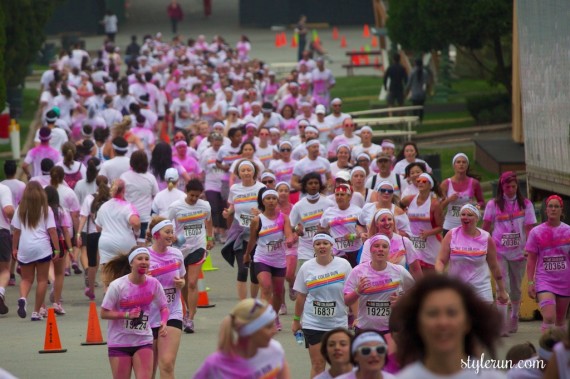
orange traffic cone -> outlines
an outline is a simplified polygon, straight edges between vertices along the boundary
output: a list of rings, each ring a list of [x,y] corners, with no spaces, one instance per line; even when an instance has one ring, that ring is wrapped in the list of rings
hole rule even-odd
[[[275,46],[276,48],[280,48],[281,46],[281,37],[279,33],[277,33],[275,37]]]
[[[98,319],[96,303],[93,301],[91,301],[89,310],[87,330],[86,337],[86,341],[80,344],[84,346],[95,345],[104,345],[107,343],[103,339],[100,326],[99,319]]]
[[[338,29],[337,27],[333,27],[333,29],[332,36],[333,40],[338,40],[339,36]]]
[[[368,24],[365,24],[363,27],[363,37],[366,38],[370,38],[370,32]]]
[[[374,47],[378,47],[378,41],[377,37],[373,37],[371,42],[371,46]]]
[[[352,64],[356,66],[360,65],[360,57],[355,53],[357,52],[353,50],[351,57],[352,57]]]
[[[55,314],[54,308],[48,308],[48,316],[46,325],[46,329],[44,346],[44,350],[39,351],[40,354],[47,353],[63,353],[67,351],[67,349],[62,349]]]
[[[200,272],[198,280],[198,292],[199,290],[197,307],[200,308],[208,308],[215,307],[215,304],[210,304],[206,287],[204,283],[204,275],[202,270],[200,270]]]
[[[343,48],[347,48],[347,46],[346,37],[344,36],[342,36],[341,41],[340,47]]]
[[[282,32],[281,35],[281,46],[286,46],[287,44],[287,38],[285,32]]]

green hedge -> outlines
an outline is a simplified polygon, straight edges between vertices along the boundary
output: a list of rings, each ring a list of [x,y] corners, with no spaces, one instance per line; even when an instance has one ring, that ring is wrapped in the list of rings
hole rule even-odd
[[[511,99],[507,93],[492,93],[490,94],[486,94],[470,96],[466,98],[466,106],[468,111],[475,120],[477,125],[486,125],[500,123],[510,122],[512,117],[511,108]]]

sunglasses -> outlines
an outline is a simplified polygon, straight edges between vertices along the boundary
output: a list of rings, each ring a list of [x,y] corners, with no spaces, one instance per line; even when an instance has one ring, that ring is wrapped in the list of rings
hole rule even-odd
[[[361,355],[363,356],[367,356],[371,355],[372,351],[375,351],[377,355],[381,355],[386,354],[387,349],[385,345],[379,345],[374,347],[364,346],[357,348],[357,352]]]
[[[262,180],[262,184],[270,184],[274,183],[274,180]]]
[[[417,179],[416,181],[417,183],[421,183],[425,184],[429,183],[429,180],[425,179]]]
[[[393,189],[381,188],[379,190],[380,193],[385,194],[393,194],[394,192],[394,190]]]
[[[353,123],[349,124],[345,124],[345,127],[357,127],[357,124]]]
[[[291,149],[287,148],[282,148],[284,149],[280,149],[280,152],[291,152]]]

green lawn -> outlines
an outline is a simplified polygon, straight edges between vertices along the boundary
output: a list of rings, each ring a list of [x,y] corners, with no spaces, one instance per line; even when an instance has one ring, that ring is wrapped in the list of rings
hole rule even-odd
[[[480,165],[475,162],[474,156],[475,146],[460,146],[462,147],[446,148],[422,148],[420,152],[423,154],[439,154],[440,156],[442,178],[449,178],[454,174],[451,162],[453,158],[458,152],[462,152],[466,154],[472,164],[472,171],[481,177],[481,182],[497,180],[497,175],[483,169]]]
[[[40,91],[36,89],[24,89],[23,98],[23,113],[21,117],[17,120],[20,126],[20,143],[23,147],[28,133],[29,127],[33,120],[38,106],[38,102],[40,94]],[[11,151],[11,145],[9,142],[8,144],[0,145],[0,153],[7,152]]]

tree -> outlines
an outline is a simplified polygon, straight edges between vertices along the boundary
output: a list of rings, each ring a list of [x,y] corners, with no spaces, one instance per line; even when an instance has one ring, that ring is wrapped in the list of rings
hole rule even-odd
[[[503,85],[510,94],[511,90],[511,66],[505,59],[504,41],[508,40],[512,33],[512,19],[513,15],[512,0],[398,0],[390,2],[389,15],[387,25],[389,35],[392,40],[402,45],[404,49],[419,51],[443,50],[451,44],[471,56],[489,75],[490,79]],[[494,55],[494,67],[480,59],[476,52],[485,47],[490,47]]]
[[[2,111],[6,102],[6,84],[3,73],[4,73],[4,65],[5,59],[4,54],[0,54],[0,111]],[[4,52],[6,44],[6,35],[4,27],[0,27],[0,52]],[[0,25],[5,25],[5,16],[4,11],[2,5],[0,5]]]

